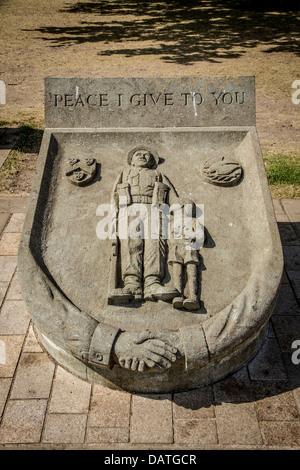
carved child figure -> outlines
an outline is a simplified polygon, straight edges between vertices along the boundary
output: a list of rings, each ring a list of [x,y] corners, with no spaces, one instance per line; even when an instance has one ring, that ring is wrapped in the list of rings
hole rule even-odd
[[[174,216],[173,233],[172,243],[169,252],[169,256],[168,263],[172,266],[173,276],[172,274],[173,285],[181,295],[173,298],[173,305],[175,309],[185,308],[189,310],[196,310],[200,308],[198,297],[198,268],[200,261],[199,251],[195,249],[192,245],[195,239],[195,218],[196,205],[191,201],[185,201],[184,208],[184,218]],[[185,283],[188,288],[188,297],[185,299],[184,292]]]

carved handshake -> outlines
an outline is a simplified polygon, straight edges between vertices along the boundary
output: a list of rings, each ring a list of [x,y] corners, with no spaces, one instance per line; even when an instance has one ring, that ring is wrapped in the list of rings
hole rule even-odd
[[[142,372],[150,368],[155,368],[160,371],[170,368],[172,364],[179,358],[180,352],[178,348],[168,343],[169,338],[166,339],[161,333],[152,332],[149,330],[144,330],[142,333],[138,332],[125,332],[121,333],[116,342],[114,350],[115,362],[119,363],[121,367]]]

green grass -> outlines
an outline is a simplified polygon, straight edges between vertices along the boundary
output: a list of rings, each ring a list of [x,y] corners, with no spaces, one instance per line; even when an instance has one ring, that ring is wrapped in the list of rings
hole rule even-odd
[[[280,155],[274,155],[270,157],[265,158],[267,176],[268,178],[269,184],[286,184],[290,185],[295,184],[300,184],[300,156],[291,156],[279,154]]]
[[[42,136],[42,130],[38,127],[30,125],[21,125],[18,129],[18,137],[14,149],[20,151],[24,153],[34,153],[38,152],[40,147]]]
[[[23,124],[18,129],[18,135],[13,149],[4,163],[0,170],[0,192],[5,191],[10,191],[18,179],[18,176],[23,169],[30,168],[32,165],[32,154],[36,154],[39,152],[43,131],[38,126],[27,124]]]
[[[289,198],[296,199],[300,198],[300,154],[294,154],[288,155],[282,154],[271,154],[264,157],[267,176],[271,191],[272,197],[281,199],[284,198]]]
[[[0,127],[4,127],[8,125],[9,123],[9,121],[1,120],[0,121]]]

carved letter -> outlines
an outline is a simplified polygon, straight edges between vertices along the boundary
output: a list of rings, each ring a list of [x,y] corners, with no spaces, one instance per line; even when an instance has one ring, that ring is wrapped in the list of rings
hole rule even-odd
[[[80,93],[75,103],[75,107],[79,104],[82,106],[84,106],[84,104],[81,97],[81,95]]]
[[[151,97],[152,101],[154,104],[154,105],[158,105],[157,104],[161,95],[161,93],[159,93],[157,99],[154,98],[152,93],[151,92],[149,96]]]
[[[99,106],[108,106],[108,103],[107,94],[99,94],[100,99]]]
[[[174,105],[173,98],[173,93],[165,93],[165,105]]]
[[[216,101],[216,103],[214,104],[218,105],[220,103],[218,102],[222,95],[222,93],[221,91],[218,97],[215,96],[215,93],[217,92],[211,92],[212,96],[213,94]]]
[[[233,100],[233,98],[231,94],[232,93],[227,92],[222,96],[222,100],[224,104],[231,104]],[[229,100],[227,100],[227,103],[225,99],[226,96],[229,96]]]
[[[194,105],[198,105],[202,104],[202,97],[201,93],[194,93],[193,91],[192,96],[192,100]],[[199,97],[197,102],[196,100],[197,95],[198,96]]]
[[[63,98],[62,95],[58,94],[54,94],[54,102],[55,104],[53,105],[58,106],[58,102],[61,102]]]
[[[90,98],[93,96],[96,97],[96,94],[90,94],[89,96],[88,94],[87,100],[87,104],[91,106],[96,106],[97,103],[95,102],[90,102]]]
[[[185,97],[185,103],[183,104],[187,105],[188,103],[188,96],[191,94],[189,93],[180,93],[182,94],[180,95]]]
[[[134,106],[139,106],[141,103],[141,99],[136,99],[135,102],[133,102],[135,97],[140,97],[140,95],[138,94],[133,94],[130,98],[130,103]]]
[[[236,98],[236,103],[241,104],[243,104],[245,99],[245,92],[242,92],[241,91],[242,94],[242,100],[240,100],[239,102],[238,97],[240,93],[240,92],[239,92],[235,92]]]
[[[74,106],[74,104],[75,103],[71,102],[73,98],[73,95],[70,95],[66,94],[65,96],[64,94],[65,100],[65,106]]]

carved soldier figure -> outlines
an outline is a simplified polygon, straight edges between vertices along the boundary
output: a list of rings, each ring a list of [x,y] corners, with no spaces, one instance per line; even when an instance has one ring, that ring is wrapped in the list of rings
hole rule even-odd
[[[122,294],[132,296],[138,299],[168,301],[178,295],[178,291],[172,287],[161,285],[165,274],[167,243],[159,235],[155,238],[147,235],[136,237],[129,236],[126,238],[120,239],[121,265],[121,274],[124,285]],[[152,204],[171,204],[172,199],[177,198],[176,192],[169,179],[156,169],[159,159],[158,155],[146,147],[137,147],[129,152],[127,161],[130,167],[121,173],[114,185],[113,194],[114,204],[119,215],[119,203],[122,197],[127,203],[128,207],[135,204],[144,205],[147,209],[146,217],[150,215]],[[144,222],[141,217],[141,224]]]

